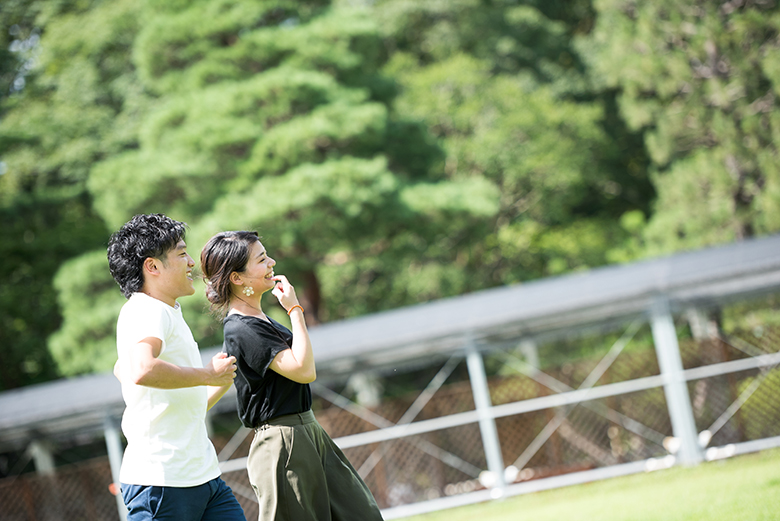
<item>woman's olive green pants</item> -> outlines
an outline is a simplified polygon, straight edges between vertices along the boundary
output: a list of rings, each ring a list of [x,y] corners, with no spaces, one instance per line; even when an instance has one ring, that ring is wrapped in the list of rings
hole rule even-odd
[[[259,521],[378,521],[382,519],[378,506],[369,489],[342,452],[319,424],[311,410],[303,413],[278,417],[256,428],[248,458],[248,474],[259,503]]]

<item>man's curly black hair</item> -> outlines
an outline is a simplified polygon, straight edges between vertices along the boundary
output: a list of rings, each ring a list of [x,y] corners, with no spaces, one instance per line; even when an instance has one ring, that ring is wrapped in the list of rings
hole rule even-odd
[[[119,285],[124,296],[128,298],[134,293],[140,291],[144,284],[143,263],[146,258],[156,258],[164,262],[168,252],[176,247],[179,241],[184,239],[186,231],[186,224],[172,219],[162,214],[141,214],[135,216],[109,238],[107,253],[110,272],[115,280]]]

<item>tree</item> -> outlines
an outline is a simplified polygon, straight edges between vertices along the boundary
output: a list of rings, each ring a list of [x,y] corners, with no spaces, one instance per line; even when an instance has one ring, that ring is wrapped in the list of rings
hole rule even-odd
[[[588,57],[594,80],[619,91],[619,111],[631,129],[642,132],[652,163],[652,177],[659,195],[646,228],[636,236],[633,247],[645,256],[733,241],[779,230],[780,174],[778,167],[777,135],[780,113],[774,99],[780,91],[778,28],[780,16],[776,2],[727,2],[718,4],[665,1],[646,3],[616,0],[599,2],[597,23],[592,34],[581,41],[582,55]]]
[[[448,2],[416,2],[412,0],[379,0],[373,3],[375,15],[381,19],[384,33],[388,36],[387,46],[394,51],[411,54],[419,65],[423,66],[440,62],[459,54],[466,54],[477,59],[487,61],[490,73],[528,73],[541,83],[550,83],[562,80],[569,83],[569,88],[578,83],[580,87],[584,86],[577,74],[583,72],[583,63],[572,49],[570,40],[573,35],[586,33],[593,23],[594,13],[589,0],[508,2],[504,0],[455,0]]]
[[[60,374],[47,349],[47,337],[59,328],[61,319],[52,278],[63,261],[99,244],[106,237],[102,221],[91,211],[91,202],[85,187],[84,157],[94,155],[94,126],[88,123],[94,112],[73,110],[72,101],[64,102],[51,96],[52,84],[42,80],[41,62],[47,63],[45,48],[39,44],[39,36],[50,29],[56,32],[56,16],[73,9],[72,4],[14,0],[0,4],[0,152],[0,220],[3,230],[0,250],[0,342],[4,347],[4,362],[0,372],[0,390],[49,380]]]
[[[644,169],[645,160],[642,141],[628,133],[616,114],[613,92],[593,90],[572,38],[587,32],[594,21],[589,2],[563,3],[553,2],[525,3],[461,1],[445,3],[389,1],[377,3],[388,47],[397,50],[385,71],[398,80],[403,92],[396,105],[398,112],[424,120],[447,153],[442,176],[453,179],[473,177],[486,178],[498,185],[502,194],[498,211],[480,239],[455,246],[448,236],[439,249],[427,247],[428,265],[459,266],[463,283],[455,289],[457,293],[600,265],[609,261],[612,245],[622,243],[630,234],[619,221],[625,212],[647,211],[654,194]]]
[[[361,12],[328,9],[328,2],[259,2],[222,0],[161,7],[151,1],[132,17],[145,20],[122,52],[137,67],[122,83],[137,86],[136,103],[130,104],[127,89],[115,117],[126,141],[90,163],[87,183],[97,211],[112,230],[136,213],[162,212],[192,225],[188,240],[194,255],[211,234],[224,229],[257,229],[268,238],[265,245],[280,262],[280,270],[297,283],[309,320],[328,320],[403,304],[419,297],[416,287],[389,298],[375,290],[363,296],[323,282],[323,274],[352,272],[362,259],[378,260],[383,278],[402,272],[414,249],[389,246],[444,233],[440,225],[451,220],[463,225],[462,232],[474,234],[495,211],[498,191],[485,179],[450,180],[431,177],[431,169],[442,155],[421,124],[393,113],[390,102],[395,95],[394,83],[380,72],[386,57],[376,24]],[[51,341],[52,352],[69,374],[107,367],[117,291],[105,277],[104,258],[96,250],[65,265],[56,278],[63,304],[68,306],[63,327]],[[218,324],[202,314],[204,306],[192,304],[184,307],[197,338],[205,345],[219,340]]]

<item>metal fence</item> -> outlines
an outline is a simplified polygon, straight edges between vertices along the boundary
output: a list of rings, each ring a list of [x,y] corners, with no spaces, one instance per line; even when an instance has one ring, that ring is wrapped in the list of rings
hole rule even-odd
[[[336,380],[314,385],[316,416],[367,482],[388,519],[494,498],[620,475],[666,468],[679,463],[691,464],[780,445],[780,327],[772,317],[776,304],[772,298],[747,306],[736,306],[725,312],[692,310],[672,315],[650,315],[625,323],[534,338],[516,338],[470,345],[468,349],[404,368],[384,367],[362,379],[373,383],[378,402],[357,402],[354,381]],[[59,469],[53,476],[24,475],[0,481],[0,518],[4,521],[118,519],[115,498],[107,491],[112,475],[107,459],[100,459]],[[223,464],[223,478],[233,488],[249,519],[257,518],[257,505],[244,469],[252,432],[244,428],[213,438]],[[670,327],[678,358],[673,359],[658,344],[669,340]],[[682,412],[671,403],[683,395]]]
[[[60,521],[113,520],[118,519],[117,504],[109,489],[112,481],[110,465],[107,457],[97,459],[57,468],[57,473],[45,476],[32,473],[0,480],[0,521]]]
[[[657,344],[663,341],[658,319],[652,316],[623,325],[617,332],[603,329],[573,333],[535,344],[521,338],[434,360],[406,380],[427,381],[420,391],[385,399],[373,407],[364,407],[347,398],[355,392],[346,384],[313,387],[319,399],[318,420],[339,443],[372,490],[388,519],[496,497],[635,472],[657,470],[677,464],[691,464],[780,445],[780,327],[739,316],[745,324],[726,332],[703,311],[690,310],[670,321],[680,365],[677,372],[660,366],[665,362]],[[240,487],[246,487],[243,456],[248,452],[250,436],[222,456],[234,458],[225,464],[226,475]],[[489,402],[480,409],[474,365],[484,365]],[[688,406],[691,428],[679,427],[686,413],[678,411],[677,426],[669,400],[681,393]],[[498,464],[491,464],[490,436],[497,441]],[[684,444],[694,435],[695,446],[685,448]]]

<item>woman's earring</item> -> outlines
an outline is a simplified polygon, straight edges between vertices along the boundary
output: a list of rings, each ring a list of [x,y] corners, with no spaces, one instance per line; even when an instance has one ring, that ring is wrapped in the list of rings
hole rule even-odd
[[[245,286],[242,291],[243,291],[244,294],[249,297],[255,293],[254,289],[250,286]]]

